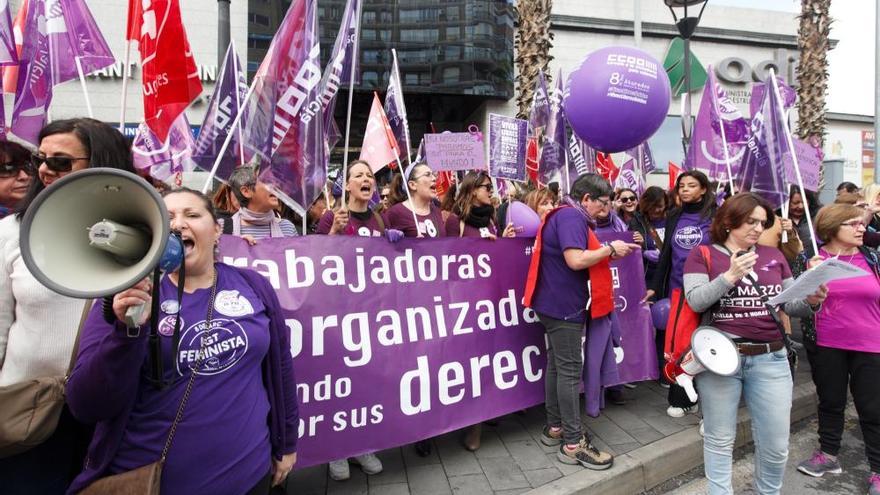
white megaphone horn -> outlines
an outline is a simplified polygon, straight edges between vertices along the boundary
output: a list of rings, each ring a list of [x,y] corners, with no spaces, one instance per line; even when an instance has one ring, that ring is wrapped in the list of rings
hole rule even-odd
[[[183,259],[183,247],[178,237],[170,232],[168,212],[161,197],[151,185],[137,175],[117,169],[93,168],[70,174],[54,182],[34,199],[23,217],[20,232],[20,247],[23,260],[34,277],[47,288],[65,296],[84,299],[109,296],[130,288],[153,271],[157,266],[166,271],[175,269]],[[143,306],[135,306],[126,314],[126,323],[132,327],[137,326]]]
[[[673,381],[685,389],[689,399],[693,402],[697,402],[698,396],[693,383],[694,376],[707,370],[713,373],[724,376],[731,376],[738,372],[740,367],[739,353],[734,342],[726,335],[718,329],[708,326],[701,326],[696,329],[692,335],[690,348],[675,362],[668,362],[664,367],[664,373],[669,381]]]

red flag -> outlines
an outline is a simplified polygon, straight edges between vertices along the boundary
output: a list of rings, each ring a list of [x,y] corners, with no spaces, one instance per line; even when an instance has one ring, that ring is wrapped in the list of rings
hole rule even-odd
[[[143,20],[141,2],[140,0],[129,0],[128,5],[128,13],[126,35],[126,41],[136,41],[140,40],[141,30],[141,25]]]
[[[596,170],[598,174],[613,184],[616,180],[620,172],[620,170],[614,163],[610,154],[606,154],[601,152],[597,152],[596,157]]]
[[[678,177],[682,172],[681,168],[670,160],[668,164],[669,184],[668,190],[675,190],[676,182]]]
[[[127,36],[131,35],[135,26],[139,26],[139,48],[141,56],[144,109],[144,121],[162,142],[166,140],[171,126],[179,115],[203,90],[181,18],[179,0],[152,0],[147,10],[135,7],[140,13],[130,11]]]
[[[27,18],[27,14],[29,7],[29,0],[24,0],[21,5],[13,23],[13,34],[17,53],[20,59],[23,43],[24,26]],[[17,88],[18,70],[18,66],[8,66],[3,69],[3,92],[15,94]]]
[[[539,162],[538,161],[538,138],[533,136],[527,138],[526,157],[526,167],[527,177],[535,184],[539,184],[538,177]]]
[[[399,156],[398,146],[389,122],[378,96],[374,91],[374,98],[368,120],[364,139],[359,159],[368,162],[374,172],[397,160]]]
[[[453,182],[453,171],[444,170],[437,173],[436,188],[437,193],[438,197],[443,198],[450,189]]]

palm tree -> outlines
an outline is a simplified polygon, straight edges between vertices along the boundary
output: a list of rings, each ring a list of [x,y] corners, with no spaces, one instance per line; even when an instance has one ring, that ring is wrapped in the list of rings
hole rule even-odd
[[[516,3],[515,11],[518,19],[518,26],[515,38],[515,62],[518,72],[516,79],[517,88],[516,97],[519,118],[527,118],[532,100],[533,92],[538,75],[542,71],[546,72],[551,59],[550,52],[552,45],[553,34],[550,29],[550,23],[552,4],[552,0],[521,0]]]
[[[823,147],[826,131],[826,97],[828,82],[828,65],[827,54],[830,47],[829,39],[831,20],[829,13],[831,0],[802,0],[798,32],[798,43],[800,51],[800,60],[797,68],[798,94],[798,134],[801,139],[817,147]],[[824,166],[820,172],[820,189],[824,182]]]

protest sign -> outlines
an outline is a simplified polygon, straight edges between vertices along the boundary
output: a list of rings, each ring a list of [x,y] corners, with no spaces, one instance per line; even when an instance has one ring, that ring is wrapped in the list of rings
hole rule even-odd
[[[533,239],[505,239],[494,242],[478,239],[403,240],[395,244],[372,238],[315,236],[261,240],[255,247],[233,236],[222,236],[220,259],[225,263],[249,267],[263,274],[276,289],[290,333],[300,410],[298,468],[415,442],[544,402],[545,334],[534,312],[521,305]],[[652,334],[634,335],[645,330],[627,322],[625,314],[637,307],[644,292],[640,258],[633,256],[614,262],[624,348],[617,353],[623,382],[658,376]],[[651,318],[642,307],[637,318]]]
[[[526,181],[526,148],[528,133],[528,121],[494,114],[489,115],[489,175],[495,178],[522,181]]]
[[[815,192],[819,190],[819,176],[823,158],[823,153],[821,149],[813,146],[801,140],[793,138],[794,148],[805,189]],[[798,184],[793,162],[789,153],[784,156],[786,182],[790,184]]]
[[[458,133],[445,132],[445,133],[424,135],[426,161],[433,171],[450,170],[464,170],[483,169],[487,167],[482,133],[477,132],[473,133],[468,132]]]

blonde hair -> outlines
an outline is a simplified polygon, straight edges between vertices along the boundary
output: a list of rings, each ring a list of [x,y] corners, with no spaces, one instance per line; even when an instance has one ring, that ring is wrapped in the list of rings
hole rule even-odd
[[[864,198],[869,206],[873,206],[880,195],[880,184],[872,183],[864,188],[863,191]]]
[[[864,214],[864,210],[851,204],[841,203],[837,203],[823,207],[815,218],[815,229],[818,238],[826,244],[835,238],[840,228],[842,223],[854,218],[861,218]]]
[[[547,188],[532,190],[525,196],[524,201],[529,207],[537,213],[540,205],[547,200],[552,200],[555,205],[557,198],[554,193]]]

